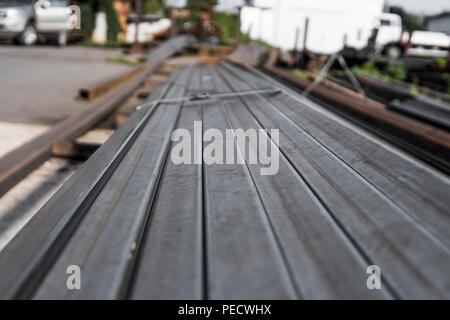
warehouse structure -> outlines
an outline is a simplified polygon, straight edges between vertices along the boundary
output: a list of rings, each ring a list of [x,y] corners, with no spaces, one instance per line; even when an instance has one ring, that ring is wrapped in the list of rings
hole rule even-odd
[[[427,30],[429,31],[446,33],[446,34],[450,35],[450,12],[447,11],[437,15],[431,16],[426,19],[427,26]]]

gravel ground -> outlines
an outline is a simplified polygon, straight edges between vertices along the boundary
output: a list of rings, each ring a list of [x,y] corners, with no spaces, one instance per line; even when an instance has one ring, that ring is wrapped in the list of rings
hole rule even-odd
[[[0,45],[0,97],[2,102],[0,106],[0,121],[6,121],[47,124],[55,123],[83,106],[83,102],[75,99],[80,87],[106,80],[130,69],[131,67],[115,63],[107,62],[107,58],[121,55],[120,49],[107,49],[70,46],[62,48],[42,46],[29,47],[6,45]]]

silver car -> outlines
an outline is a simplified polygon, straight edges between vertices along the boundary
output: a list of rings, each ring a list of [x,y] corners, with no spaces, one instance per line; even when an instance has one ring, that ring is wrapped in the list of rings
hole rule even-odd
[[[72,12],[69,6],[69,1],[63,0],[0,0],[0,38],[5,39],[13,39],[22,44],[27,45],[31,45],[35,44],[39,36],[43,36],[50,40],[56,41],[57,45],[65,45],[67,40],[68,24],[68,19]]]

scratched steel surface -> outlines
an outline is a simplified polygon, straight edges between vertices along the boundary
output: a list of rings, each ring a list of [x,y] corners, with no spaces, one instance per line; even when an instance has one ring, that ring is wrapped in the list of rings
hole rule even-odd
[[[450,298],[450,255],[449,178],[341,119],[256,72],[244,70],[227,63],[214,66],[187,66],[180,69],[151,96],[149,100],[180,98],[199,93],[246,92],[257,89],[279,87],[284,91],[277,94],[259,94],[193,101],[177,100],[141,108],[86,163],[40,211],[0,255],[0,298],[67,299],[334,299]],[[279,171],[274,175],[261,175],[259,164],[175,164],[170,157],[176,144],[170,140],[174,128],[187,129],[192,135],[191,152],[200,156],[208,146],[194,130],[194,121],[202,121],[202,133],[209,129],[217,129],[225,135],[225,129],[279,129]],[[382,290],[368,290],[366,267],[377,264],[382,270]],[[78,265],[81,270],[81,290],[68,290],[66,286],[68,265]],[[237,145],[233,160],[241,156],[243,145]]]

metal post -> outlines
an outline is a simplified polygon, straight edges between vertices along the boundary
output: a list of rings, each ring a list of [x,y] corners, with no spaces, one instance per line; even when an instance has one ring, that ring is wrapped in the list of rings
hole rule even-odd
[[[170,7],[170,16],[171,24],[169,37],[171,38],[175,36],[176,32],[176,28],[175,9],[174,7]]]
[[[141,20],[142,8],[142,1],[140,0],[136,0],[135,9],[136,13],[135,28],[135,47],[137,47],[139,42],[138,40],[139,30],[139,25]]]
[[[297,27],[296,30],[295,37],[294,48],[294,52],[297,53],[298,51],[298,44],[300,31],[300,27]]]
[[[303,41],[303,50],[306,51],[307,51],[307,43],[309,27],[309,17],[306,17],[305,22],[304,36]]]
[[[236,25],[236,39],[235,48],[239,47],[239,46],[241,42],[241,11],[242,7],[241,8],[239,5],[238,10]]]

